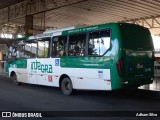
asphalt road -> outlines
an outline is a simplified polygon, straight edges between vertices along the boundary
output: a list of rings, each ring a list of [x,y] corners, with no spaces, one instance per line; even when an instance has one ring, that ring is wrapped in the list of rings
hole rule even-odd
[[[75,95],[71,96],[64,96],[61,92],[59,88],[40,86],[36,85],[22,84],[19,86],[14,86],[12,83],[11,79],[1,76],[0,77],[0,111],[160,111],[160,92],[144,90],[130,91],[107,91],[109,92],[103,91],[78,91]],[[112,116],[111,119],[115,119]],[[89,119],[88,117],[85,119]],[[125,118],[126,120],[129,118]],[[101,119],[103,119],[102,116]],[[79,119],[81,118],[76,118]],[[117,119],[116,117],[115,120]]]

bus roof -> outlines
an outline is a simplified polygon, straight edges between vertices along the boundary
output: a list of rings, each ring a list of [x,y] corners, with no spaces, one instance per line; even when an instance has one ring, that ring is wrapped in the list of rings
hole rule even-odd
[[[101,29],[105,28],[109,26],[109,22],[108,24],[103,24],[91,26],[86,27],[86,24],[84,28],[84,24],[83,26],[75,26],[63,28],[52,30],[45,31],[43,34],[43,37],[50,37],[62,35],[72,34],[81,32],[85,32],[95,30]]]
[[[107,24],[103,24],[91,26],[81,28],[69,30],[63,31],[62,34],[63,35],[71,34],[80,33],[92,31],[104,29],[109,28],[109,27],[111,23],[108,23]],[[112,24],[116,24],[114,23],[112,23]]]
[[[29,37],[27,36],[23,36],[25,37],[16,38],[16,40],[20,40],[18,41],[24,40],[28,40]]]
[[[87,25],[78,25],[76,26],[67,27],[63,28],[60,28],[52,30],[45,31],[43,34],[44,37],[51,37],[55,36],[62,35],[63,30],[64,31],[71,30],[79,28],[86,26]]]
[[[56,29],[54,30],[49,30],[42,33],[44,34],[38,34],[34,36],[31,36],[27,39],[30,40],[34,40],[47,37],[51,37],[63,35],[73,34],[87,32],[98,30],[107,29],[105,28],[110,28],[110,25],[115,24],[129,24],[127,23],[105,23],[107,24],[102,24],[90,26],[85,27],[83,26],[84,27],[80,26],[75,26],[63,28]]]

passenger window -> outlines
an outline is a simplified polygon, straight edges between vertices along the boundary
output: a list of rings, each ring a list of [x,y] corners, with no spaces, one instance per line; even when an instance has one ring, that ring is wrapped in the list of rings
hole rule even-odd
[[[67,46],[67,36],[61,36],[57,37],[54,37],[52,40],[52,57],[59,57],[66,56]]]
[[[35,58],[36,57],[37,47],[37,42],[33,43],[31,45],[31,58]]]
[[[29,58],[35,58],[36,57],[37,49],[37,40],[34,40],[26,42],[25,48],[24,57]]]
[[[89,38],[88,51],[88,55],[95,56],[102,56],[110,47],[110,30],[106,30],[104,31],[100,31],[89,33]]]
[[[45,57],[43,58],[48,57],[49,57],[49,50],[50,52],[49,48],[50,42],[50,38],[45,38],[43,39],[39,39],[38,42],[38,57]]]
[[[77,35],[70,35],[69,38],[69,42],[68,55],[71,56],[84,56],[85,55],[85,51],[86,39],[86,34],[79,34]]]
[[[24,45],[20,45],[22,44],[16,46],[18,47],[14,50],[16,50],[16,56],[17,58],[21,58],[24,57]]]

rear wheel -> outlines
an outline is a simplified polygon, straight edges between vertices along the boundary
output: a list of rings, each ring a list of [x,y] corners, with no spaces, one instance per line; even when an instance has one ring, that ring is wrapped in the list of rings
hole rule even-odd
[[[18,81],[16,73],[14,73],[12,77],[13,84],[17,86],[20,85],[20,82]]]
[[[71,95],[73,92],[73,88],[71,80],[68,78],[64,78],[61,83],[61,89],[63,94],[66,95]]]

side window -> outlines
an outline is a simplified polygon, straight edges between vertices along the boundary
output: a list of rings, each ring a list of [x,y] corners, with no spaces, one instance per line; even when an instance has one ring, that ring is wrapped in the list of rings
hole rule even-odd
[[[16,52],[17,58],[25,57],[24,56],[24,45],[18,45],[16,49],[17,51]]]
[[[31,43],[26,43],[25,48],[25,55],[23,55],[27,58],[30,58],[31,56],[31,51],[30,53],[31,49]]]
[[[24,53],[24,57],[29,58],[35,58],[36,56],[37,51],[36,53],[37,49],[37,42],[38,41],[34,40],[32,41],[31,41],[27,43],[26,44],[24,48],[25,49]]]
[[[52,57],[59,57],[66,56],[67,51],[66,53],[67,49],[67,36],[60,36],[58,37],[54,37],[52,40]]]
[[[102,31],[98,31],[90,33],[89,34],[89,38],[88,51],[88,55],[95,56],[100,56],[104,54],[110,47],[110,30],[106,30]]]
[[[70,35],[69,38],[69,42],[68,55],[71,56],[84,56],[85,55],[85,51],[86,39],[86,34],[77,34],[75,35]]]
[[[50,44],[50,38],[46,38],[38,40],[38,57],[45,57],[43,58],[48,57],[49,57],[49,52],[50,54],[49,50],[50,52],[49,48]]]
[[[33,42],[35,43],[31,43],[31,51],[30,49],[31,54],[31,58],[36,58],[37,48],[37,42]]]

